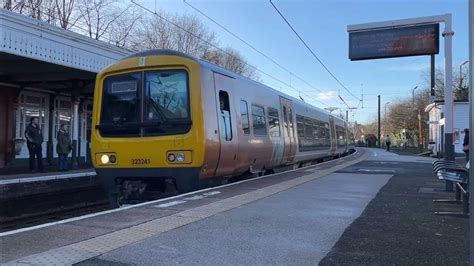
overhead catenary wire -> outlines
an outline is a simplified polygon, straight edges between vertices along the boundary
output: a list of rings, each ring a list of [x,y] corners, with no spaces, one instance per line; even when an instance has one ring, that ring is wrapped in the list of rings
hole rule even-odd
[[[234,37],[267,59],[282,69],[290,74],[290,76],[294,76],[295,77],[310,87],[320,92],[324,92],[324,91],[320,89],[315,87],[308,82],[297,75],[293,72],[288,69],[266,54],[261,51],[251,44],[218,22],[203,12],[203,11],[189,3],[188,1],[184,0],[183,1],[184,3],[203,16]]]
[[[330,106],[329,105],[313,97],[308,94],[303,93],[299,90],[295,88],[291,85],[269,74],[250,64],[236,57],[230,53],[208,41],[201,38],[195,34],[189,31],[161,15],[138,3],[134,0],[131,0],[131,4],[132,3],[146,11],[156,16],[170,24],[183,31],[202,41],[207,44],[223,53],[231,57],[240,61],[246,65],[267,76],[279,82],[292,89],[300,94],[303,94],[317,102],[318,102],[326,106]]]
[[[272,1],[273,0],[269,0],[270,3],[273,7],[294,33],[304,45],[310,52],[313,56],[323,67],[341,87],[342,87],[351,95],[358,100],[361,100],[356,96],[338,79],[329,69],[324,63],[314,52],[306,43],[303,39],[293,27]]]

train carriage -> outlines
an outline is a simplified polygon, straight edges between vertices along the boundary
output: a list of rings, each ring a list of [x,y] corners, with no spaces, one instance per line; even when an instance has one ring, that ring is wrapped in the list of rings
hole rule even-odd
[[[346,122],[322,110],[261,84],[209,63],[178,52],[167,50],[151,50],[131,55],[106,68],[98,74],[95,87],[92,139],[92,150],[96,172],[108,192],[113,204],[120,198],[140,196],[147,192],[162,190],[166,182],[173,182],[179,191],[183,192],[195,189],[205,181],[226,178],[248,174],[261,174],[299,166],[305,163],[346,153],[351,149]]]

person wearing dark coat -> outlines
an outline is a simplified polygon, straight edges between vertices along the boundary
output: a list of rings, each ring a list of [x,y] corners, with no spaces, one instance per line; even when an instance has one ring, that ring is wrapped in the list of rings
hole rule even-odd
[[[72,148],[70,136],[67,130],[67,126],[63,123],[60,127],[60,129],[57,134],[57,141],[56,150],[58,154],[58,170],[61,171],[67,171],[67,158]]]
[[[465,128],[464,131],[465,134],[463,144],[463,151],[465,152],[466,158],[466,162],[469,162],[469,129],[467,128]]]
[[[29,153],[29,168],[30,172],[34,172],[35,166],[35,158],[36,156],[37,166],[39,171],[43,173],[42,154],[42,146],[43,138],[39,124],[39,117],[32,117],[30,120],[30,124],[26,127],[25,132],[25,137],[27,141],[27,145]]]

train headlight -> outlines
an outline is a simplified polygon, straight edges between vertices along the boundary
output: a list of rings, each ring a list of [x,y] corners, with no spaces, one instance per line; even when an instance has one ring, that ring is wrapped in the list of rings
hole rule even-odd
[[[105,154],[104,153],[101,157],[101,163],[104,164],[108,164],[110,161],[109,155]],[[115,157],[114,155],[114,159],[115,161]]]
[[[177,161],[179,162],[183,162],[185,161],[185,157],[184,153],[178,153],[176,157]]]
[[[191,164],[192,162],[192,151],[188,150],[174,150],[172,151],[167,151],[166,156],[167,162],[171,164]]]
[[[109,162],[113,164],[114,163],[116,163],[116,156],[114,155],[110,155],[109,158]]]

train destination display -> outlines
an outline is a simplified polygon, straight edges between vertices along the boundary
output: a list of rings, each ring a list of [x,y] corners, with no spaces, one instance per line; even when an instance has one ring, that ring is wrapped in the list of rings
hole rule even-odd
[[[349,32],[349,59],[353,61],[358,60],[409,56],[439,54],[439,24],[429,24],[427,25],[413,26],[384,29],[377,29],[362,31]]]

